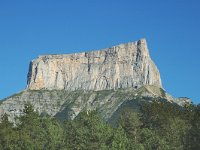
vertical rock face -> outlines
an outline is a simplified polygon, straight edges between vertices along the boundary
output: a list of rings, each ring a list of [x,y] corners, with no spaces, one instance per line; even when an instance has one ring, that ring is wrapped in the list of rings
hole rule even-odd
[[[59,55],[51,55],[41,56],[31,62],[28,75],[28,83],[27,88],[32,90],[47,89],[63,89],[71,91],[78,90],[78,89],[85,90],[99,90],[112,89],[125,88],[129,87],[138,88],[144,85],[154,85],[160,87],[162,87],[159,71],[151,59],[148,51],[147,44],[145,39],[141,39],[140,41],[123,44],[102,50],[79,53]]]

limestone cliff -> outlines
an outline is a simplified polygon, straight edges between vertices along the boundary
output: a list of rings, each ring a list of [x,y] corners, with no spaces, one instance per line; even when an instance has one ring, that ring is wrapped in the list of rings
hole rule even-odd
[[[27,88],[32,90],[47,89],[60,89],[60,90],[64,89],[68,91],[83,90],[93,90],[97,91],[102,90],[114,89],[131,87],[136,88],[142,87],[144,85],[154,85],[160,87],[162,87],[159,71],[151,59],[148,51],[147,44],[145,39],[141,39],[140,41],[124,44],[101,50],[80,53],[60,55],[49,55],[41,56],[31,62],[28,75],[28,83]]]
[[[37,59],[31,62],[28,75],[28,84],[26,89],[1,101],[0,102],[0,122],[1,120],[1,116],[5,113],[9,115],[9,120],[16,122],[15,118],[24,114],[23,110],[26,103],[31,103],[40,114],[47,114],[62,119],[60,120],[73,119],[82,111],[97,110],[102,116],[106,120],[113,123],[122,109],[127,106],[137,110],[141,103],[155,101],[163,101],[182,106],[186,104],[190,104],[191,100],[187,98],[173,98],[162,89],[162,86],[159,71],[151,59],[148,51],[147,44],[145,39],[138,40],[140,41],[123,44],[106,49],[97,51],[93,51],[81,53],[60,55],[51,55],[41,56]]]

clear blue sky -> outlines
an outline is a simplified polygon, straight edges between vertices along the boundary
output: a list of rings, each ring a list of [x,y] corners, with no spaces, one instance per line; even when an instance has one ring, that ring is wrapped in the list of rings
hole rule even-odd
[[[120,43],[124,43],[137,40],[144,37],[147,39],[151,55],[158,67],[160,71],[164,88],[172,95],[177,97],[184,96],[192,98],[195,103],[200,103],[200,34],[200,0],[105,0],[14,0],[0,0],[0,49],[1,53],[0,58],[1,71],[0,76],[0,99],[4,98],[24,89],[25,88],[29,62],[39,55],[44,54],[70,53],[109,47]]]

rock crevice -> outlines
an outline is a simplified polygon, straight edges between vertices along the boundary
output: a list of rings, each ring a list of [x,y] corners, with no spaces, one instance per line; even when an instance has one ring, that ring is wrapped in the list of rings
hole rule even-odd
[[[58,55],[49,55],[41,56],[31,62],[28,75],[28,82],[27,88],[32,90],[47,89],[64,89],[70,91],[79,90],[77,89],[86,90],[96,90],[94,91],[113,89],[133,87],[133,88],[138,87],[138,88],[145,85],[154,85],[160,87],[162,87],[159,71],[153,61],[151,60],[145,39],[142,39],[136,42],[131,42],[126,44],[122,44],[109,48],[101,50],[70,54]]]

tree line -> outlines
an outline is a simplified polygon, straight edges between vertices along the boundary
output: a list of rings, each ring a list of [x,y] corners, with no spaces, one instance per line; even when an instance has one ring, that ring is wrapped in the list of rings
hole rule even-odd
[[[43,116],[33,110],[33,106],[29,104],[25,104],[24,111],[25,115],[17,118],[18,122],[16,125],[8,121],[8,116],[4,113],[0,125],[0,149],[3,150],[75,150],[149,150],[196,150],[200,149],[200,105],[189,105],[182,107],[168,103],[158,102],[151,102],[153,103],[143,104],[140,108],[140,113],[136,112],[131,108],[128,107],[123,110],[115,126],[113,126],[103,120],[97,111],[86,112],[82,112],[73,120],[67,120],[62,122],[52,117],[44,115]]]

